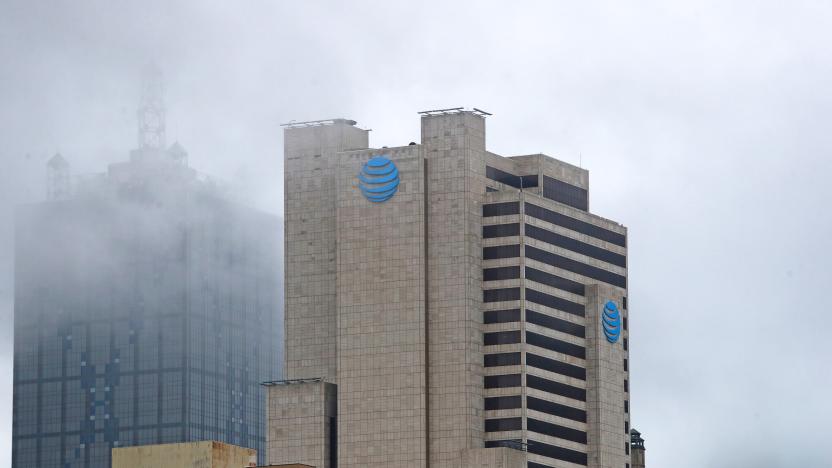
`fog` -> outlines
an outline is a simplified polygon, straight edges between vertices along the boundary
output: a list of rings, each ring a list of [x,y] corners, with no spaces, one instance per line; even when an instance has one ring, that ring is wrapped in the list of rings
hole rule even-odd
[[[418,6],[380,2],[129,2],[33,2],[0,0],[0,291],[0,422],[0,458],[10,459],[13,278],[13,214],[15,205],[44,199],[45,161],[59,150],[78,173],[104,171],[107,164],[123,160],[135,146],[140,69],[153,61],[165,72],[168,142],[178,141],[189,151],[191,167],[221,179],[245,202],[276,215],[282,211],[282,122],[345,117],[371,129],[371,146],[404,145],[419,138],[419,110],[459,106],[478,107],[494,114],[487,122],[487,148],[503,156],[541,152],[590,169],[590,210],[629,227],[632,423],[646,437],[647,463],[654,467],[832,467],[832,456],[825,446],[832,409],[825,306],[830,278],[832,222],[826,205],[832,197],[832,133],[828,130],[832,99],[827,87],[832,80],[832,6],[822,2],[585,2],[419,2]]]

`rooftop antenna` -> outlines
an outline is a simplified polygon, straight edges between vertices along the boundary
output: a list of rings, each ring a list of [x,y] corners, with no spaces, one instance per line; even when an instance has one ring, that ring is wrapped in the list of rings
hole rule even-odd
[[[165,111],[163,99],[163,83],[161,70],[154,64],[150,64],[143,69],[142,78],[140,104],[137,112],[138,122],[138,143],[140,149],[149,149],[160,150],[165,147]]]
[[[582,168],[582,152],[579,152],[579,168]]]

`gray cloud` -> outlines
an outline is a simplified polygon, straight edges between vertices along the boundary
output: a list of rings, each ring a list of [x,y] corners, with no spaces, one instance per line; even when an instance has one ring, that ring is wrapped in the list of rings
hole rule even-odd
[[[832,77],[829,42],[830,5],[820,2],[724,2],[558,3],[422,2],[411,8],[398,3],[226,2],[53,2],[42,4],[6,0],[0,7],[0,153],[5,169],[0,172],[0,306],[4,317],[12,316],[12,206],[41,198],[44,159],[60,149],[78,172],[99,171],[134,147],[139,69],[154,60],[166,71],[169,141],[178,140],[189,150],[193,167],[224,179],[258,207],[278,213],[282,210],[282,122],[344,116],[372,129],[371,141],[374,146],[405,144],[419,139],[418,110],[462,105],[480,107],[496,114],[488,121],[489,149],[503,155],[543,152],[590,169],[593,211],[626,224],[630,230],[633,422],[645,435],[651,467],[779,467],[832,466],[832,455],[823,448],[832,412],[826,318],[832,224],[826,205],[832,197],[832,134],[827,129],[832,103],[827,87]],[[11,328],[7,319],[0,335],[1,419],[0,450],[6,459],[10,451]]]

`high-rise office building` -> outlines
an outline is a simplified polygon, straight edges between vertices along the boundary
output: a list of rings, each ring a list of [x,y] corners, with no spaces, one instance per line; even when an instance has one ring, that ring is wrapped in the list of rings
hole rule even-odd
[[[588,171],[541,154],[505,157],[487,151],[485,141],[485,111],[446,109],[421,114],[421,142],[399,147],[369,148],[367,131],[344,119],[290,124],[285,130],[286,380],[269,383],[269,463],[306,463],[320,468],[385,467],[559,467],[628,468],[630,461],[628,361],[627,232],[624,226],[589,212]]]
[[[61,185],[50,189],[49,201],[19,207],[16,225],[13,468],[110,468],[113,447],[206,440],[217,440],[265,452],[265,391],[259,383],[280,374],[282,319],[280,265],[281,247],[278,218],[234,202],[187,165],[187,154],[179,143],[163,149],[163,129],[156,114],[153,126],[142,120],[139,149],[132,152],[129,161],[110,165],[108,173],[84,177],[69,190],[67,161],[58,157],[49,163],[50,179]]]

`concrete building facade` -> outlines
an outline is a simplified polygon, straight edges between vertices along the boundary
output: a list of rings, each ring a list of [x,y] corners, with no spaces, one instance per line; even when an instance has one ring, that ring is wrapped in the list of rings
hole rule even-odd
[[[421,143],[392,148],[369,148],[368,132],[343,119],[290,125],[285,131],[286,379],[269,386],[269,463],[304,463],[324,467],[629,467],[628,340],[626,296],[626,227],[588,212],[588,171],[543,155],[502,157],[485,149],[485,112],[453,109],[421,113]],[[308,414],[320,422],[298,425],[297,414]],[[304,435],[291,437],[292,428]]]

